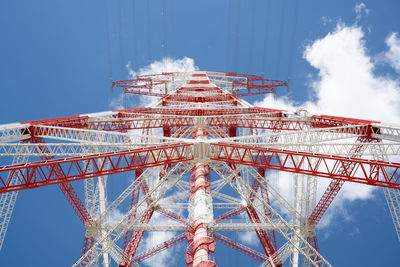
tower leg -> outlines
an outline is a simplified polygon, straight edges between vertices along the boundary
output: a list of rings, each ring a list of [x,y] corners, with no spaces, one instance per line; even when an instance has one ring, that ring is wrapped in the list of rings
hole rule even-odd
[[[106,193],[106,185],[107,177],[98,177],[98,182],[99,206],[100,214],[104,214],[102,213],[105,212],[106,208],[106,200],[107,202]],[[108,252],[104,252],[102,256],[103,256],[103,266],[105,267],[109,267],[110,265],[110,261]],[[103,236],[105,236],[107,231],[104,229],[105,230],[101,230],[102,237]],[[102,246],[103,248],[107,246],[106,242],[102,244]]]
[[[213,236],[208,231],[206,224],[212,222],[213,218],[212,203],[212,199],[210,194],[211,188],[209,177],[209,168],[208,164],[202,163],[197,163],[192,170],[190,181],[190,210],[189,210],[193,224],[188,231],[188,239],[189,243],[186,257],[188,265],[193,265],[193,267],[201,267],[216,266],[215,261],[211,259],[210,255],[215,249],[215,242]],[[204,129],[199,127],[193,134],[193,138],[200,140],[206,138],[207,134]]]
[[[294,179],[295,179],[295,191],[294,206],[297,213],[298,214],[294,216],[294,226],[296,233],[300,235],[301,233],[301,219],[298,215],[300,215],[302,211],[302,207],[303,185],[303,180],[304,176],[302,175],[296,175]],[[294,247],[292,257],[292,267],[298,267],[299,265],[299,252]],[[296,243],[296,247],[300,247],[300,240],[296,239],[295,241]]]

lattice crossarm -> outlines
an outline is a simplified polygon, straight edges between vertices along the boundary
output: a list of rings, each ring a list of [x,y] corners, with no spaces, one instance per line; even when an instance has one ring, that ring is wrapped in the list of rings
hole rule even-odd
[[[400,127],[398,126],[390,126],[379,124],[375,125],[373,125],[372,132],[371,136],[378,139],[387,140],[396,142],[400,142]]]
[[[273,137],[278,137],[277,143],[285,143],[289,144],[298,143],[317,143],[321,142],[338,140],[357,137],[358,136],[367,136],[369,133],[369,127],[364,125],[350,125],[346,126],[341,126],[328,128],[318,129],[313,129],[294,131],[286,131],[275,133],[265,134],[253,136],[245,136],[225,138],[217,141],[224,142],[236,142],[254,144],[258,144],[258,146],[267,145],[271,145],[270,138]]]
[[[70,156],[72,157],[93,154],[88,151],[97,151],[97,153],[102,153],[120,151],[128,149],[133,149],[138,147],[138,145],[127,143],[105,143],[50,143],[42,144],[20,143],[0,143],[0,157],[21,156],[49,156],[62,157]],[[352,148],[357,143],[345,143],[319,143],[315,144],[295,143],[272,143],[266,144],[258,143],[254,143],[254,145],[279,149],[283,149],[295,151],[307,151],[324,154],[335,155],[348,155]],[[400,143],[393,142],[385,143],[376,143],[363,143],[366,148],[365,152],[358,152],[354,155],[374,155],[374,153],[371,149],[372,146],[381,146],[380,150],[387,156],[396,156],[400,155]],[[45,147],[44,152],[36,152],[39,146]],[[149,146],[153,144],[145,144]]]
[[[105,131],[94,130],[63,127],[47,126],[39,125],[35,127],[33,135],[40,138],[49,138],[59,140],[69,141],[97,143],[114,143],[121,144],[126,143],[127,139],[131,141],[130,143],[140,145],[141,143],[139,142],[143,135],[128,133],[124,133]],[[158,144],[168,142],[179,142],[180,140],[176,138],[167,137],[159,136],[148,136],[152,144]]]
[[[19,123],[13,123],[11,124],[6,124],[0,125],[0,143],[6,143],[24,140],[29,138],[31,134],[30,131],[29,124]]]
[[[51,157],[49,156],[60,157],[71,157],[82,156],[95,153],[93,152],[100,153],[115,152],[142,147],[144,147],[132,144],[120,143],[105,143],[53,143],[39,144],[25,143],[19,144],[15,143],[7,144],[0,144],[0,157],[21,156],[44,156]],[[39,147],[45,148],[43,150],[38,152]]]
[[[353,158],[339,156],[318,154],[307,152],[301,152],[286,150],[279,150],[239,144],[215,143],[210,144],[211,160],[226,162],[233,164],[241,164],[264,168],[309,175],[332,179],[349,181],[366,184],[394,188],[400,188],[400,163]],[[343,173],[336,173],[338,166],[347,170]],[[301,164],[304,162],[308,164]]]
[[[12,175],[6,179],[0,178],[0,192],[4,192],[36,187],[58,183],[118,173],[160,165],[188,161],[193,159],[192,145],[188,144],[174,144],[176,145],[164,144],[157,147],[128,150],[120,152],[106,153],[77,157],[38,162],[32,162],[28,164],[19,164],[0,167],[0,172],[11,171]],[[52,178],[52,169],[57,166],[64,170],[64,177],[56,179]],[[90,171],[89,169],[84,167],[87,161],[94,165],[94,171]],[[12,186],[11,182],[16,174],[22,179],[18,179],[18,184]],[[98,159],[105,160],[101,165],[96,164]],[[110,168],[107,168],[107,162],[110,162]]]

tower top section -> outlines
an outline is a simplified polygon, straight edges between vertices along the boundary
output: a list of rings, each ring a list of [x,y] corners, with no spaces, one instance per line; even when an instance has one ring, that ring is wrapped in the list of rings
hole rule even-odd
[[[274,92],[277,87],[283,86],[287,86],[287,81],[265,79],[260,76],[256,75],[239,74],[234,72],[219,72],[198,71],[194,72],[165,72],[160,74],[144,75],[139,75],[136,79],[117,81],[113,82],[111,86],[124,88],[125,94],[136,94],[163,97],[167,95],[172,94],[179,89],[180,93],[184,91],[188,91],[192,92],[197,91],[214,91],[218,88],[221,93],[237,96],[246,96],[270,93]]]

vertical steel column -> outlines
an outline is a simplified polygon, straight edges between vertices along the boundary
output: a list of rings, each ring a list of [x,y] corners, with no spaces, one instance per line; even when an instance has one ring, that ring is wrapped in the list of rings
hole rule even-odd
[[[191,255],[186,257],[188,265],[192,264],[193,267],[217,266],[215,262],[211,257],[210,253],[214,252],[215,248],[215,242],[213,237],[208,231],[206,224],[212,222],[213,218],[212,205],[212,201],[210,193],[211,189],[209,178],[209,168],[208,164],[202,163],[196,163],[192,171],[190,179],[190,199],[191,209],[190,211],[193,223],[187,233],[189,244],[187,254]],[[204,128],[198,127],[193,134],[193,138],[197,140],[207,139],[207,133]]]
[[[99,204],[99,208],[100,214],[102,214],[106,211],[107,201],[106,188],[107,176],[101,176],[99,177],[98,178],[98,184]],[[109,267],[110,265],[109,253],[104,251],[102,255],[103,257],[103,266],[105,267]],[[103,238],[106,234],[107,232],[104,227],[101,231],[101,235]],[[102,242],[102,247],[105,248],[107,247],[107,241],[103,243]]]

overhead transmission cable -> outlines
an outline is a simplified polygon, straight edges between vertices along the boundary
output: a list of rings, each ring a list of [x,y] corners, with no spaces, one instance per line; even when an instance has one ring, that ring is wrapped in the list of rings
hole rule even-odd
[[[169,28],[169,33],[170,39],[169,46],[170,54],[174,49],[174,39],[175,41],[174,34],[174,0],[170,0],[170,6],[169,10],[170,15],[169,17],[170,21]]]
[[[122,18],[121,5],[120,0],[117,0],[118,21],[119,40],[120,52],[120,57],[121,75],[124,80],[125,78],[125,73],[124,62],[125,62],[123,50],[123,45],[122,26]],[[123,93],[123,104],[126,110],[127,106],[126,95],[127,94]]]
[[[235,43],[235,47],[234,64],[234,71],[237,72],[238,64],[239,45],[240,25],[240,0],[237,0],[237,9],[236,18],[236,30]]]
[[[250,51],[249,60],[249,67],[248,65],[249,74],[253,73],[252,72],[253,59],[254,47],[254,35],[255,29],[256,11],[256,0],[253,0],[252,5],[251,16],[251,20],[250,39],[250,46],[249,53]]]
[[[226,56],[226,71],[229,71],[230,59],[231,40],[231,22],[232,4],[232,0],[228,0],[228,4],[227,27],[227,37]]]
[[[147,18],[146,16],[147,24],[147,43],[148,59],[150,63],[152,61],[151,46],[151,39],[150,32],[151,34],[150,23],[150,0],[147,0],[146,3],[146,8]]]
[[[162,0],[162,6],[163,26],[163,42],[162,46],[163,50],[163,57],[164,59],[167,55],[167,24],[166,7],[166,0]]]
[[[134,52],[133,64],[134,70],[137,71],[138,69],[138,60],[137,45],[136,26],[136,1],[134,0],[132,0],[132,15],[133,37],[133,54]]]
[[[282,49],[283,35],[284,25],[286,13],[286,0],[282,0],[282,6],[281,17],[279,35],[278,47],[277,58],[276,67],[275,78],[278,79],[280,78],[280,65]]]
[[[120,55],[121,74],[124,80],[125,78],[125,74],[124,61],[125,63],[124,54],[123,45],[122,26],[122,22],[121,5],[120,0],[117,0],[118,18],[118,23],[119,37]]]
[[[107,0],[104,0],[104,12],[105,20],[106,36],[107,58],[109,75],[110,85],[110,86],[109,98],[110,102],[113,96],[113,88],[112,84],[113,80],[112,63],[111,52],[110,35],[109,22],[108,11]]]
[[[267,72],[266,68],[267,58],[268,47],[269,39],[268,41],[269,31],[270,13],[270,0],[267,0],[266,3],[266,14],[265,18],[266,18],[265,24],[264,39],[264,48],[262,68],[261,70],[262,72],[262,76],[264,76]]]
[[[293,65],[294,47],[296,32],[297,28],[298,12],[299,7],[298,4],[298,0],[296,0],[295,3],[295,8],[294,12],[293,25],[291,37],[290,46],[289,56],[288,75],[288,79],[290,79],[292,74]]]
[[[108,11],[107,0],[104,0],[104,11],[105,21],[106,35],[107,57],[109,73],[109,77],[111,83],[113,80],[112,65],[111,52],[110,35],[109,22]]]

